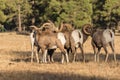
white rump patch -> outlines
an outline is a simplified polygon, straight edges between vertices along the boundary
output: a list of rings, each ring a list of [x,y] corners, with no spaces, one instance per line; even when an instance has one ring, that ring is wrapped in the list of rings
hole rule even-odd
[[[65,37],[63,33],[59,32],[57,35],[57,38],[61,41],[62,45],[65,45],[66,41]]]
[[[114,39],[114,34],[112,30],[108,29],[106,29],[105,31],[104,29],[103,35],[105,38],[105,40],[107,43],[113,41]]]
[[[79,45],[78,43],[84,44],[83,43],[83,35],[81,31],[77,29],[78,30],[74,30],[71,35],[72,35],[73,38],[75,42],[76,47],[80,46]]]

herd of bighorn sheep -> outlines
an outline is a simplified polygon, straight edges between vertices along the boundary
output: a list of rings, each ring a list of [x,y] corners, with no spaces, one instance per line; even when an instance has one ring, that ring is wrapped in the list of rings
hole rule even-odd
[[[30,26],[30,27],[32,31],[30,35],[32,49],[31,58],[31,62],[33,62],[33,56],[35,53],[38,64],[39,62],[39,58],[38,54],[40,50],[42,54],[42,58],[41,62],[43,63],[47,63],[47,59],[50,62],[54,62],[53,58],[53,54],[56,49],[59,48],[61,52],[62,60],[61,58],[61,63],[64,63],[64,59],[65,57],[67,64],[69,61],[69,54],[73,54],[72,61],[73,62],[75,62],[76,54],[77,47],[78,48],[80,48],[82,54],[83,60],[84,63],[85,61],[85,57],[84,52],[83,45],[89,36],[93,37],[92,38],[91,43],[93,47],[94,53],[94,58],[95,62],[99,62],[99,54],[102,47],[103,47],[106,53],[105,63],[107,61],[108,57],[107,45],[109,44],[114,54],[114,60],[116,63],[116,55],[114,49],[114,32],[110,29],[97,29],[93,28],[90,24],[87,24],[83,25],[82,29],[74,29],[71,24],[65,23],[61,23],[60,27],[59,28],[55,26],[53,22],[49,21],[45,23],[39,28],[33,25],[34,26]],[[34,50],[35,48],[35,52],[34,54]]]

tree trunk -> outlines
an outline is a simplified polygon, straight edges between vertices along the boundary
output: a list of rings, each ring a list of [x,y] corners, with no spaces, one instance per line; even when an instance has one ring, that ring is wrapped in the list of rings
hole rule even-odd
[[[20,7],[20,3],[18,6],[18,31],[21,32],[22,31],[21,22],[21,15],[20,10],[21,12]]]

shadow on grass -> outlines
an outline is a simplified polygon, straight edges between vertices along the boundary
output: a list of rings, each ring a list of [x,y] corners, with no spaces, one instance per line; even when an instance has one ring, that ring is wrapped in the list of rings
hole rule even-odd
[[[107,79],[102,77],[96,76],[98,77],[94,76],[86,76],[84,75],[85,76],[70,73],[58,73],[44,72],[37,72],[33,71],[35,72],[27,71],[22,72],[24,71],[19,71],[15,72],[17,71],[13,71],[11,72],[1,72],[0,75],[0,80],[109,80]],[[114,80],[116,80],[115,78]]]
[[[84,56],[86,56],[86,60],[89,62],[90,61],[94,61],[94,54],[92,53],[88,53]],[[103,53],[99,55],[99,58],[100,62],[104,62],[105,60],[106,54]],[[108,62],[114,62],[114,55],[111,53],[110,53],[108,58]],[[116,58],[119,63],[120,60],[120,54],[116,54]],[[81,54],[80,53],[79,57],[80,55],[82,60],[82,55]]]
[[[19,62],[23,61],[26,62],[30,62],[31,56],[31,52],[29,51],[14,51],[13,50],[12,55],[15,57],[10,60],[14,62]]]
[[[90,62],[94,62],[94,54],[92,53],[85,53],[85,57],[86,63]],[[77,63],[78,62],[82,62],[83,61],[82,54],[81,53],[77,53],[76,58]],[[99,55],[100,62],[104,62],[105,60],[105,56],[107,55],[103,53]],[[108,58],[108,62],[113,62],[114,61],[114,57],[112,53],[110,53]],[[118,54],[117,52],[116,57],[117,61],[120,61],[120,53]],[[71,55],[70,58],[72,57]]]
[[[27,51],[13,51],[12,53],[14,54],[11,54],[15,56],[15,58],[10,61],[13,61],[18,62],[22,61],[26,62],[30,62],[31,56],[31,52],[29,51],[25,52]],[[94,54],[92,53],[86,53],[85,55],[86,63],[90,62],[94,62]],[[53,55],[54,61],[57,62],[61,62],[61,53],[57,52],[56,51]],[[82,62],[82,54],[81,53],[77,53],[76,57],[76,61],[78,62]],[[100,55],[99,59],[100,57],[100,62],[104,62],[105,58],[105,54],[100,54],[99,57]],[[110,62],[114,61],[113,54],[109,54],[108,61],[109,62]],[[116,54],[117,61],[120,61],[120,54]],[[71,63],[72,60],[72,56],[74,55],[70,54],[69,57]],[[36,62],[36,59],[34,54],[34,62]],[[42,56],[39,52],[39,58]]]

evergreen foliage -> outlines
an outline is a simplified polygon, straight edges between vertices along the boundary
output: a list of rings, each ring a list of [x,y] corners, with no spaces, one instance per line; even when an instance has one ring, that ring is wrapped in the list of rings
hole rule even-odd
[[[97,26],[105,28],[113,23],[116,27],[120,21],[120,0],[0,0],[0,24],[5,26],[4,27],[8,30],[12,30],[18,27],[19,22],[18,17],[18,5],[20,5],[21,22],[21,26],[24,27],[29,28],[28,26],[32,25],[32,18],[36,19],[35,20],[35,25],[40,27],[43,23],[49,20],[53,21],[57,27],[59,26],[61,22],[66,22],[72,24],[77,28],[81,28],[84,24],[88,24],[89,23],[95,25],[93,26]]]

